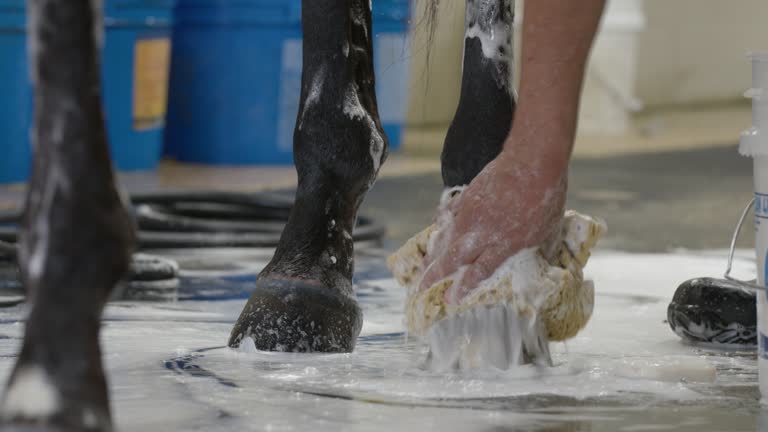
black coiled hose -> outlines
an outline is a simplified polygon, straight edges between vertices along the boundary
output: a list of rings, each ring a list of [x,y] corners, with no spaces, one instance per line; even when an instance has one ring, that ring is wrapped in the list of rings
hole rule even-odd
[[[183,192],[175,193],[136,194],[130,197],[138,229],[138,249],[220,248],[224,247],[271,248],[277,245],[294,201],[286,194],[270,193]],[[151,300],[169,300],[176,296],[178,268],[174,262],[163,258],[137,254],[133,260],[123,298]],[[0,291],[23,293],[18,277],[16,262],[17,254],[18,226],[21,216],[18,212],[0,212]],[[352,237],[356,241],[380,241],[385,233],[385,227],[364,216],[360,216]]]
[[[243,247],[276,247],[294,201],[284,194],[270,193],[180,192],[175,193],[139,194],[130,196],[138,228],[139,249]],[[20,216],[17,212],[0,213],[0,256],[15,256],[13,244],[17,241]],[[360,216],[353,234],[354,241],[378,241],[385,235],[385,227],[364,216]]]

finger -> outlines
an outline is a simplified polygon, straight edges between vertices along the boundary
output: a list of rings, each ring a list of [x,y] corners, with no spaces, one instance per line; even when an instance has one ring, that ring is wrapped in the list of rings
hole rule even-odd
[[[458,302],[478,287],[479,284],[491,277],[506,260],[511,255],[508,250],[501,248],[488,248],[468,267],[464,273],[462,278],[456,286],[457,290],[454,297]]]
[[[422,291],[427,289],[437,282],[454,273],[459,266],[456,260],[449,253],[443,253],[428,265],[419,286],[419,290]]]
[[[482,252],[481,248],[476,247],[480,243],[474,240],[478,236],[472,232],[461,237],[456,241],[450,243],[448,247],[435,259],[426,267],[424,275],[420,284],[420,290],[427,289],[437,282],[456,272],[462,266],[472,263]]]
[[[444,246],[450,244],[453,230],[447,229],[438,229],[429,235],[427,242],[424,257],[422,261],[422,269],[427,269],[431,266],[433,262],[440,258],[447,246]]]
[[[446,227],[433,232],[428,241],[426,253],[422,262],[422,274],[425,275],[434,267],[435,262],[440,260],[446,252],[452,243],[454,236],[454,231],[453,227]],[[422,276],[422,281],[425,279]]]

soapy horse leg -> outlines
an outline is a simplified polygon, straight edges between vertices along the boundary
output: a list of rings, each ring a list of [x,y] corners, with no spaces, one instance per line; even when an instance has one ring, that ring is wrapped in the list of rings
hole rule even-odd
[[[358,209],[386,157],[387,141],[379,120],[375,93],[370,2],[366,0],[304,0],[302,12],[303,28],[303,70],[301,100],[294,136],[294,158],[298,174],[298,187],[294,206],[273,258],[260,275],[253,293],[232,331],[228,346],[237,347],[249,337],[260,350],[316,352],[347,352],[353,349],[362,324],[362,313],[355,299],[351,281],[353,270],[353,245],[352,234]]]
[[[466,185],[491,161],[499,154],[511,128],[515,107],[515,95],[512,82],[513,60],[513,48],[512,41],[514,14],[514,0],[468,0],[466,6],[463,75],[460,102],[446,137],[442,154],[442,169],[444,185],[450,187]]]
[[[133,225],[117,190],[109,156],[101,104],[99,54],[102,35],[100,2],[95,0],[28,0],[30,62],[35,94],[35,111],[32,138],[35,156],[33,172],[27,196],[20,250],[21,273],[31,306],[20,353],[0,403],[3,430],[68,431],[107,431],[112,429],[107,387],[101,360],[99,333],[102,310],[113,288],[126,272],[134,240]]]

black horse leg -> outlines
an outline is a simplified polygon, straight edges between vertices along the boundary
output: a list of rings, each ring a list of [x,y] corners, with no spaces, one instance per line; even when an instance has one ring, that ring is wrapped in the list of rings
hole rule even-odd
[[[303,0],[303,65],[301,102],[294,135],[294,157],[299,179],[294,207],[273,258],[260,275],[253,293],[232,330],[229,345],[237,348],[246,337],[252,338],[259,350],[345,352],[353,349],[362,324],[362,313],[355,299],[351,281],[353,270],[353,241],[351,236],[358,209],[386,157],[387,142],[378,117],[374,80],[370,4],[368,0]]]
[[[103,307],[115,285],[126,272],[134,239],[133,226],[116,189],[108,149],[100,98],[99,52],[102,34],[100,0],[28,0],[31,69],[35,93],[35,109],[33,139],[35,161],[27,198],[20,252],[22,277],[31,303],[22,348],[0,404],[3,427],[15,426],[18,430],[111,431],[111,422],[107,387],[101,360],[99,341],[100,321]]]
[[[442,170],[445,187],[466,185],[492,160],[499,154],[511,127],[515,108],[515,97],[511,77],[513,67],[512,34],[514,11],[514,0],[466,0],[466,27],[462,85],[459,106],[445,139],[442,157]]]

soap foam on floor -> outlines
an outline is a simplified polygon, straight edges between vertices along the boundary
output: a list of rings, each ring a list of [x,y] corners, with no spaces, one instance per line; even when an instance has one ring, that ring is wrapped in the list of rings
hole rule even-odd
[[[500,305],[476,306],[449,318],[437,322],[428,330],[425,340],[430,348],[427,363],[429,368],[436,372],[464,371],[475,369],[492,369],[505,370],[529,363],[541,366],[551,366],[551,358],[548,347],[545,326],[532,315],[521,316],[516,305],[502,304]]]
[[[595,254],[585,272],[598,286],[594,315],[585,330],[566,344],[551,344],[554,368],[527,366],[508,371],[488,370],[463,373],[436,373],[425,368],[426,351],[423,345],[403,334],[402,311],[404,293],[391,278],[357,281],[365,319],[363,334],[354,353],[329,355],[250,352],[235,352],[224,346],[232,324],[247,298],[214,301],[183,301],[173,304],[120,303],[108,306],[102,337],[117,429],[124,431],[189,431],[274,430],[455,431],[505,429],[514,430],[619,430],[654,426],[681,431],[719,430],[716,423],[732,431],[754,430],[754,410],[758,410],[755,353],[730,354],[683,345],[664,322],[666,307],[678,283],[695,276],[718,276],[724,264],[724,253],[629,254],[604,252]],[[23,332],[21,307],[0,310],[0,375],[8,375]],[[747,278],[755,273],[752,251],[739,254],[734,271]],[[362,272],[383,265],[383,259],[366,257],[357,263]]]

